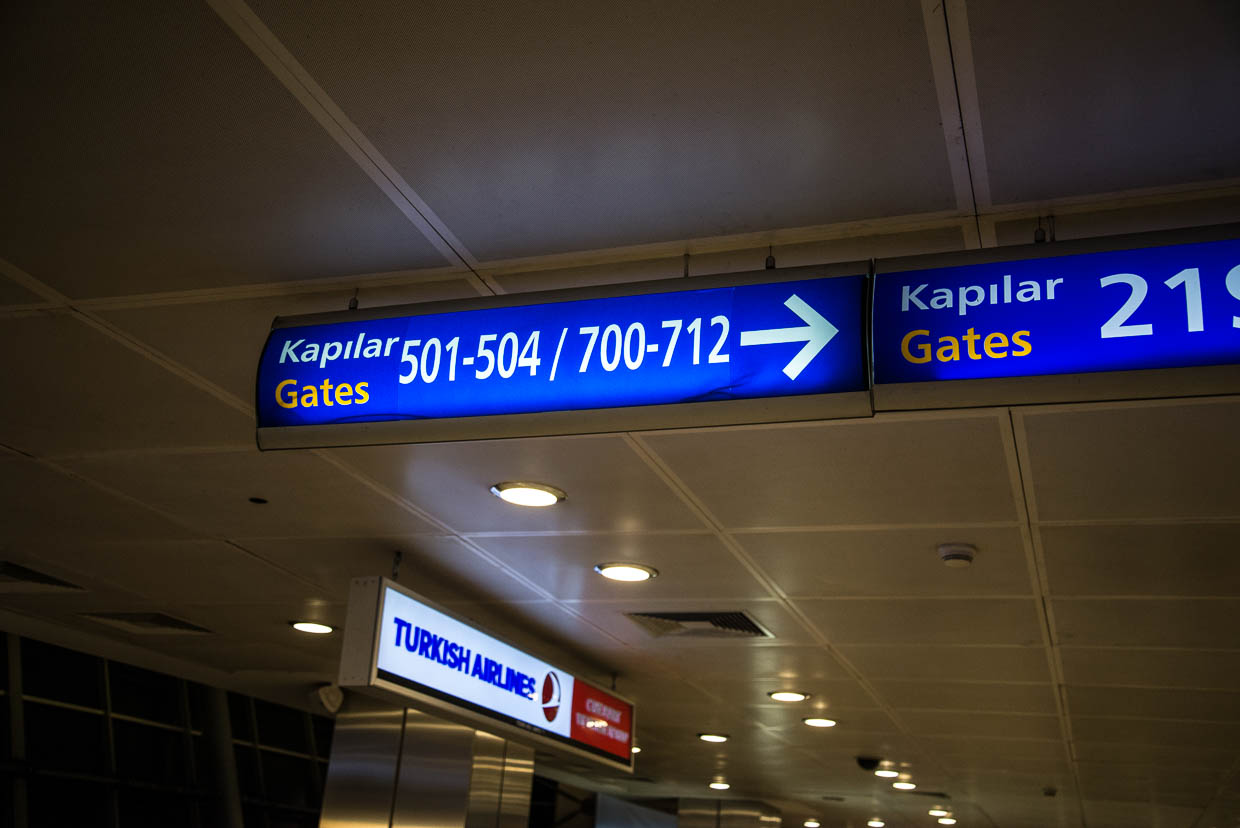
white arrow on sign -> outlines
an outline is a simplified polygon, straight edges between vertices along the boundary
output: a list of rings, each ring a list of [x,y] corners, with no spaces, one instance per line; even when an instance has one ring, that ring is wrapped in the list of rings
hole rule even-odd
[[[782,370],[790,379],[795,380],[810,362],[831,340],[839,332],[836,327],[794,293],[783,303],[807,324],[802,327],[793,327],[741,332],[740,346],[802,342],[807,343]]]

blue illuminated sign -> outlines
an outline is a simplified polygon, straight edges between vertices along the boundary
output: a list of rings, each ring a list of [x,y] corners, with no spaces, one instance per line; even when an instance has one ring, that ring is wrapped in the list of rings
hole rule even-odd
[[[877,274],[872,307],[875,384],[1151,369],[1240,363],[1240,241],[1226,241]]]
[[[856,276],[682,291],[278,328],[272,331],[260,361],[257,400],[259,428],[465,417],[807,395],[866,390],[862,312],[866,277]]]

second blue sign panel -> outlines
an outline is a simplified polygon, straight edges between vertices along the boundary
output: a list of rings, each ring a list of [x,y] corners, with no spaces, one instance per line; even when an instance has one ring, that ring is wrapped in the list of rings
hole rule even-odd
[[[873,316],[875,382],[879,384],[1201,366],[1240,362],[1240,240],[1044,258],[884,274],[876,276]]]

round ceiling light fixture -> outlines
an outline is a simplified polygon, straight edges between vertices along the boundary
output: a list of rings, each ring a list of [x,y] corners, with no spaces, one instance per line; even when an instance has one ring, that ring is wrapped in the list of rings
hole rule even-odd
[[[897,778],[900,774],[895,768],[895,763],[889,760],[880,761],[878,768],[873,771],[875,775],[882,778]]]
[[[804,820],[803,824],[804,828],[820,828],[820,822],[816,819],[810,819]]]
[[[331,634],[335,630],[331,626],[316,622],[302,621],[291,621],[290,624],[294,629],[300,632],[319,635]]]
[[[803,701],[811,697],[809,694],[796,691],[783,690],[779,691],[772,691],[767,694],[772,700],[782,702],[796,702]]]
[[[641,582],[657,577],[658,573],[656,569],[642,564],[631,562],[606,562],[595,565],[594,570],[602,576],[611,580],[627,582]]]
[[[885,822],[883,820],[875,818],[870,820],[866,823],[869,828],[882,828],[885,826]]]
[[[916,784],[908,781],[898,781],[891,784],[894,789],[904,791],[910,791],[916,789]]]
[[[946,825],[952,825],[956,824],[957,820],[949,816],[945,816],[937,820],[939,824]]]
[[[728,741],[729,737],[727,734],[700,733],[696,735],[701,741],[713,743],[722,743]]]
[[[510,481],[498,483],[492,486],[490,491],[498,497],[509,503],[520,506],[540,508],[552,506],[566,498],[566,493],[557,488],[540,483]]]
[[[936,817],[945,817],[950,815],[949,811],[942,808],[936,807],[932,808],[928,811],[928,815]]]
[[[641,752],[642,750],[641,748],[635,745],[631,747],[631,753],[633,754],[637,754]]]
[[[716,780],[709,783],[708,788],[721,791],[730,789],[730,784],[721,780]]]
[[[834,720],[826,718],[812,717],[802,719],[803,723],[808,726],[818,728],[827,728],[836,726],[837,722]]]

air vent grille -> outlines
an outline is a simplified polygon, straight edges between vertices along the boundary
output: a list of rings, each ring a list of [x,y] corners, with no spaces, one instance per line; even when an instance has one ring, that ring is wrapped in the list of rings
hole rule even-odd
[[[640,626],[653,637],[664,637],[677,636],[682,637],[727,639],[744,638],[767,638],[774,637],[744,611],[726,611],[722,612],[642,612],[626,613],[627,617]]]
[[[133,633],[145,635],[197,635],[210,634],[210,630],[180,619],[158,612],[92,612],[81,614],[87,618]]]
[[[0,561],[0,594],[30,593],[70,592],[83,590],[79,586],[21,565],[6,561]]]

